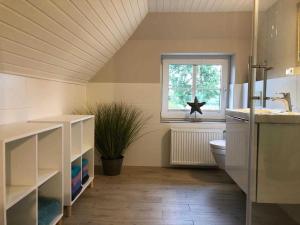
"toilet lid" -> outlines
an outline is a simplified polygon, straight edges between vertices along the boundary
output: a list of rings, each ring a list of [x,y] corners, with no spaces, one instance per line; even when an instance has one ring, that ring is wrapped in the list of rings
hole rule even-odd
[[[210,144],[212,148],[215,148],[225,150],[226,148],[226,141],[224,140],[212,140],[214,141],[210,141]]]

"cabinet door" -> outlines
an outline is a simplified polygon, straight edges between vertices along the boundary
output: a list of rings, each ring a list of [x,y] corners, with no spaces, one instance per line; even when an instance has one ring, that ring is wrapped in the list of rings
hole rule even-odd
[[[297,124],[261,124],[259,128],[258,166],[257,171],[257,202],[264,203],[300,204],[300,126]]]
[[[225,167],[226,171],[246,194],[247,189],[248,179],[248,162],[249,140],[249,122],[245,120],[238,118],[231,117],[227,116],[226,119],[226,154]]]

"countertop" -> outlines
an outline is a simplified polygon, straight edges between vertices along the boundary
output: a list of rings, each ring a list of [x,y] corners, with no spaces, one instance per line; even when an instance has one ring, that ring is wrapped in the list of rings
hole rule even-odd
[[[280,112],[280,110],[268,109],[256,109],[255,112],[255,122],[257,123],[261,123],[292,124],[300,124],[300,113],[298,112]],[[226,109],[226,115],[229,116],[238,118],[243,119],[247,121],[249,121],[250,115],[250,109]]]

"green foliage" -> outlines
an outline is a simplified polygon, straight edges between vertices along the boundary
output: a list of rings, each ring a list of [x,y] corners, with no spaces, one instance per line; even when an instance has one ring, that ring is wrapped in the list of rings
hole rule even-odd
[[[193,86],[193,70],[196,69],[196,76],[195,85],[196,89],[194,94],[198,97],[199,101],[204,101],[208,104],[203,108],[215,109],[219,109],[220,104],[221,72],[221,65],[196,65],[196,66],[189,64],[184,65],[178,64],[173,64],[169,66],[169,109],[187,109],[187,102],[193,100],[193,92],[192,94]]]
[[[218,109],[220,105],[220,99],[221,77],[221,66],[217,65],[201,65],[197,66],[198,72],[196,78],[196,96],[200,99],[207,102],[207,106],[210,108],[214,109]]]
[[[140,132],[144,126],[146,121],[149,118],[145,118],[141,110],[133,106],[127,105],[123,103],[113,103],[111,104],[97,104],[93,106],[88,106],[84,109],[78,110],[74,113],[85,114],[90,114],[95,115],[95,144],[96,148],[104,159],[116,159],[121,157],[124,153],[128,146],[141,137]]]
[[[186,108],[186,104],[187,102],[192,100],[192,95],[193,75],[193,65],[184,65],[174,64],[169,66],[169,108],[172,109],[184,109]]]

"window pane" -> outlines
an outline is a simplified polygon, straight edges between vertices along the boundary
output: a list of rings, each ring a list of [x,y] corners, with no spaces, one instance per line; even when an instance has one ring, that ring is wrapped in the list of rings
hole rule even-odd
[[[221,84],[222,66],[220,65],[211,65],[207,64],[209,65],[198,65],[197,67],[196,86],[198,90],[198,88],[211,89],[219,89],[221,88]]]
[[[196,96],[198,97],[199,101],[205,101],[206,103],[207,104],[203,106],[202,109],[207,110],[220,110],[221,106],[221,99],[220,95],[221,93],[220,89],[198,89],[196,92]]]
[[[220,110],[221,108],[221,84],[222,70],[222,66],[220,65],[212,65],[209,64],[205,65],[198,65],[197,67],[196,82],[196,96],[198,97],[199,101],[203,101],[207,103],[206,104],[203,108],[203,109],[208,110]]]
[[[192,79],[193,75],[193,65],[187,64],[189,65],[179,64],[172,64],[170,65],[169,66],[169,82],[168,103],[168,109],[179,109],[177,110],[183,109],[187,109],[187,102],[192,100],[192,89],[193,83]]]

